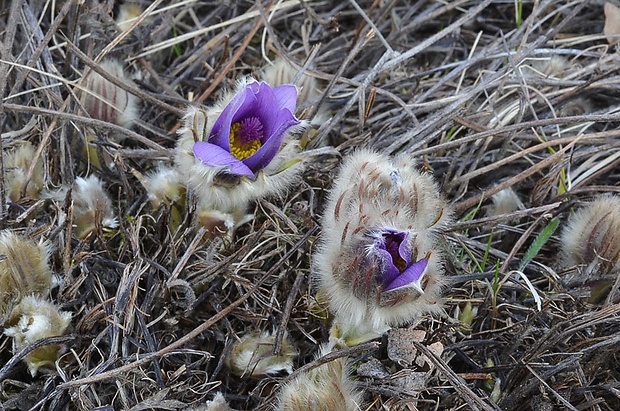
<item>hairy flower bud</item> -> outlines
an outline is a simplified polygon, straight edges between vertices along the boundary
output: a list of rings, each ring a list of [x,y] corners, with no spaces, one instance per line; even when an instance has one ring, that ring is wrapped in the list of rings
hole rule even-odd
[[[148,198],[153,208],[157,208],[163,204],[169,205],[178,202],[183,198],[185,189],[181,182],[180,176],[177,170],[171,167],[163,166],[154,171],[149,173],[144,176],[139,176],[140,181],[147,191]]]
[[[44,338],[63,335],[70,323],[71,313],[60,311],[57,306],[39,297],[27,296],[14,309],[8,322],[9,328],[5,329],[4,334],[13,338],[13,349],[14,353],[34,342]],[[60,346],[42,346],[28,353],[24,359],[30,372],[34,377],[40,367],[52,365],[57,360]]]
[[[83,94],[83,105],[88,114],[93,118],[115,124],[129,129],[133,123],[138,117],[138,98],[124,89],[112,83],[96,72],[91,70],[87,77]],[[115,60],[105,60],[100,63],[101,68],[115,78],[127,84],[134,84],[125,74],[121,63]],[[117,138],[120,141],[122,137]]]
[[[92,175],[85,178],[78,177],[75,182],[73,193],[74,209],[76,233],[77,238],[85,238],[90,232],[94,231],[98,224],[107,228],[116,228],[117,222],[112,207],[112,203],[100,180],[96,176]]]
[[[118,14],[115,20],[122,32],[127,31],[133,22],[133,20],[141,15],[143,11],[142,6],[137,2],[129,0],[124,2],[120,5],[118,10]]]
[[[523,204],[519,197],[512,187],[509,187],[500,191],[491,197],[492,205],[488,207],[486,215],[490,216],[498,216],[508,214],[524,208]]]
[[[262,79],[269,84],[273,85],[294,84],[299,89],[298,102],[302,106],[319,96],[317,81],[315,78],[296,69],[290,62],[283,58],[276,58],[272,63],[264,68],[262,74]]]
[[[9,230],[2,230],[0,234],[0,255],[6,256],[0,262],[0,324],[4,323],[16,304],[25,296],[34,295],[46,297],[49,293],[52,282],[52,276],[48,261],[50,253],[48,245],[42,241],[37,242],[17,235]]]
[[[5,187],[7,200],[14,202],[19,201],[22,188],[26,187],[26,195],[34,199],[38,199],[43,186],[44,174],[43,165],[40,158],[34,167],[31,178],[28,181],[28,172],[35,158],[35,148],[30,142],[23,142],[8,152],[4,156],[5,182]]]
[[[315,255],[315,271],[331,310],[345,329],[359,325],[379,331],[409,321],[425,312],[437,312],[440,308],[439,299],[443,282],[443,270],[441,264],[441,252],[437,246],[435,230],[441,228],[448,219],[447,207],[431,177],[420,173],[411,164],[411,159],[404,155],[394,158],[367,151],[358,151],[346,159],[334,183],[322,221],[323,230],[321,247]]]
[[[326,410],[349,411],[356,411],[362,409],[363,394],[355,388],[354,382],[350,380],[351,371],[346,358],[338,358],[310,370],[298,376],[282,388],[278,400],[277,411],[322,411]],[[330,346],[322,346],[318,358],[322,357],[331,351]]]
[[[569,285],[581,283],[597,279],[620,267],[620,198],[616,196],[598,198],[576,211],[568,220],[561,236],[561,262],[564,267],[571,268],[577,268],[567,276],[566,280]]]
[[[297,352],[286,336],[282,339],[281,354],[274,354],[273,352],[276,340],[274,335],[268,333],[264,333],[259,335],[249,335],[245,336],[238,342],[233,347],[226,359],[226,364],[234,374],[241,376],[250,376],[254,377],[275,374],[281,371],[285,371],[290,374],[292,371],[293,359],[297,356]]]

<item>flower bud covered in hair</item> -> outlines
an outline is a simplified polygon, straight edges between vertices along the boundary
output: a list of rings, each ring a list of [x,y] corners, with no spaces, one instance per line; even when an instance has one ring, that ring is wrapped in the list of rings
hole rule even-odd
[[[299,89],[298,102],[302,107],[319,96],[317,82],[316,78],[301,72],[288,61],[284,58],[278,57],[269,65],[262,70],[262,79],[269,84],[275,85],[290,84],[294,84]]]
[[[123,88],[116,85],[91,69],[85,83],[85,90],[83,93],[83,105],[88,114],[93,118],[115,124],[129,129],[133,123],[138,117],[138,98]],[[100,66],[103,70],[122,82],[128,84],[134,84],[125,74],[121,63],[115,60],[106,60],[101,62]]]
[[[4,334],[13,338],[13,353],[17,352],[28,345],[40,339],[63,335],[70,323],[71,313],[60,311],[57,306],[39,297],[27,296],[14,309],[8,322],[9,328],[5,329]],[[50,345],[37,348],[26,355],[24,359],[30,372],[34,377],[40,367],[52,365],[57,360],[60,347],[56,345]]]
[[[117,222],[112,207],[112,203],[109,196],[105,190],[101,181],[95,176],[92,175],[86,178],[77,177],[72,195],[74,206],[74,214],[76,229],[75,235],[79,238],[84,238],[91,232],[95,230],[98,225],[105,228],[113,228],[117,227]]]
[[[620,198],[615,196],[600,197],[582,207],[573,214],[568,220],[561,236],[561,251],[562,265],[567,268],[576,268],[567,277],[568,284],[582,283],[604,276],[620,266]]]
[[[438,192],[437,187],[429,175],[420,173],[412,166],[410,158],[403,155],[392,159],[386,156],[367,151],[358,151],[346,159],[334,183],[322,221],[323,230],[321,247],[315,257],[315,271],[337,321],[346,329],[360,325],[369,330],[383,331],[390,326],[407,322],[426,312],[437,312],[440,308],[440,295],[443,282],[443,270],[435,230],[441,228],[448,219],[447,205]]]
[[[293,360],[297,355],[297,351],[285,335],[281,345],[281,352],[274,354],[273,352],[276,340],[275,336],[267,333],[259,335],[249,335],[245,336],[238,342],[233,347],[226,359],[226,364],[235,375],[242,376],[250,376],[254,377],[275,374],[284,371],[290,374],[292,371]]]
[[[176,169],[168,166],[160,166],[157,170],[144,175],[139,175],[139,180],[145,188],[150,202],[153,208],[158,208],[161,204],[169,205],[181,201],[185,194],[185,189],[181,182],[180,175]]]
[[[350,378],[351,371],[346,358],[341,357],[328,362],[299,375],[289,383],[284,386],[279,394],[277,410],[282,411],[321,411],[325,410],[352,411],[363,409],[362,404],[363,396],[361,392],[355,388],[355,384]],[[330,346],[322,346],[318,358],[322,357],[331,351]]]
[[[28,142],[23,142],[8,152],[4,156],[5,182],[6,198],[14,203],[19,200],[21,196],[21,190],[25,187],[25,194],[34,199],[38,199],[43,186],[44,174],[43,165],[40,157],[34,167],[30,179],[28,179],[28,172],[36,158],[35,154],[36,150],[34,146]]]
[[[34,295],[44,297],[48,296],[52,282],[52,274],[48,262],[50,253],[49,246],[43,241],[37,242],[15,234],[9,230],[1,230],[0,235],[0,255],[4,255],[4,259],[0,260],[0,325],[5,321],[16,304],[25,296]]]
[[[134,20],[142,14],[143,10],[142,6],[138,2],[130,0],[126,0],[120,5],[118,9],[118,13],[115,20],[121,31],[126,32],[134,22]]]

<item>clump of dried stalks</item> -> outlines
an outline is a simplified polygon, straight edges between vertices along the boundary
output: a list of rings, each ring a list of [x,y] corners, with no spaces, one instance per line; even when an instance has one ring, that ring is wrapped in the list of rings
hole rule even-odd
[[[52,298],[74,317],[71,334],[38,342],[62,344],[65,350],[55,372],[31,378],[20,360],[29,349],[13,354],[8,337],[0,337],[0,400],[4,409],[180,409],[205,402],[220,390],[234,409],[269,409],[285,376],[243,380],[228,373],[223,361],[237,337],[257,330],[287,332],[299,351],[295,368],[315,366],[326,359],[312,360],[319,344],[327,339],[329,324],[318,312],[309,270],[313,247],[320,232],[317,222],[340,157],[356,147],[371,147],[391,154],[406,152],[437,177],[459,220],[443,235],[453,284],[446,293],[445,318],[424,318],[414,327],[427,333],[414,347],[429,360],[410,364],[394,361],[382,340],[330,354],[352,358],[369,409],[549,409],[610,410],[620,408],[620,325],[618,284],[600,301],[587,300],[580,288],[566,288],[558,261],[559,233],[572,209],[600,193],[618,192],[618,69],[620,54],[603,37],[603,4],[583,1],[365,1],[149,2],[131,31],[120,32],[113,20],[120,2],[15,0],[2,3],[0,80],[2,145],[5,149],[21,139],[33,142],[45,167],[45,186],[54,188],[91,173],[99,175],[113,199],[120,228],[107,233],[100,229],[84,240],[73,239],[67,223],[72,203],[26,199],[12,205],[0,200],[1,226],[48,239],[54,246],[53,267],[64,279]],[[331,114],[310,137],[309,148],[332,144],[337,151],[311,160],[302,184],[283,197],[259,201],[254,208],[255,220],[239,229],[232,241],[208,241],[186,216],[176,230],[170,230],[171,209],[153,209],[132,171],[145,172],[170,159],[181,114],[188,102],[211,104],[241,76],[256,72],[276,56],[282,56],[320,81],[321,95],[305,113],[310,118],[321,106]],[[120,84],[141,98],[140,118],[131,130],[89,118],[80,107],[81,72],[97,69],[104,56],[118,58],[139,75],[134,86]],[[512,187],[523,206],[496,214],[490,213],[491,195]],[[557,217],[560,227],[523,265],[525,252],[540,232]],[[94,167],[84,155],[85,133],[94,133],[101,168]],[[438,341],[444,348],[440,356],[427,348]],[[110,136],[120,133],[127,139],[115,144]],[[370,363],[381,372],[359,372]]]

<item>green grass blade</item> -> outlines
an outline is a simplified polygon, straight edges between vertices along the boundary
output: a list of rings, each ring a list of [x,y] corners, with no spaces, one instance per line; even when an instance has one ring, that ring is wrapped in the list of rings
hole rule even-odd
[[[530,263],[546,243],[555,231],[559,224],[559,219],[553,218],[548,224],[538,235],[534,241],[530,246],[523,257],[520,263],[518,270],[521,271],[526,265]]]

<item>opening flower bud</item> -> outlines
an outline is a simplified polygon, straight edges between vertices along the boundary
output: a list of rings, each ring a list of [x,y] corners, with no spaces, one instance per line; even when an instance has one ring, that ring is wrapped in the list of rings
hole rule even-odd
[[[28,173],[33,161],[35,160],[35,148],[30,142],[24,142],[6,153],[4,159],[6,196],[8,201],[17,202],[21,196],[21,189],[25,186],[25,194],[34,199],[38,199],[41,191],[44,185],[44,173],[42,161],[38,159],[31,177],[28,181]]]
[[[440,307],[440,294],[443,281],[440,250],[436,240],[436,230],[448,221],[447,207],[430,176],[420,173],[411,166],[411,159],[401,156],[394,159],[367,151],[360,151],[350,156],[345,162],[334,184],[323,218],[323,244],[315,255],[315,271],[332,312],[343,329],[362,327],[365,334],[372,335],[372,330],[383,332],[388,327],[409,321],[426,312],[436,312]]]

